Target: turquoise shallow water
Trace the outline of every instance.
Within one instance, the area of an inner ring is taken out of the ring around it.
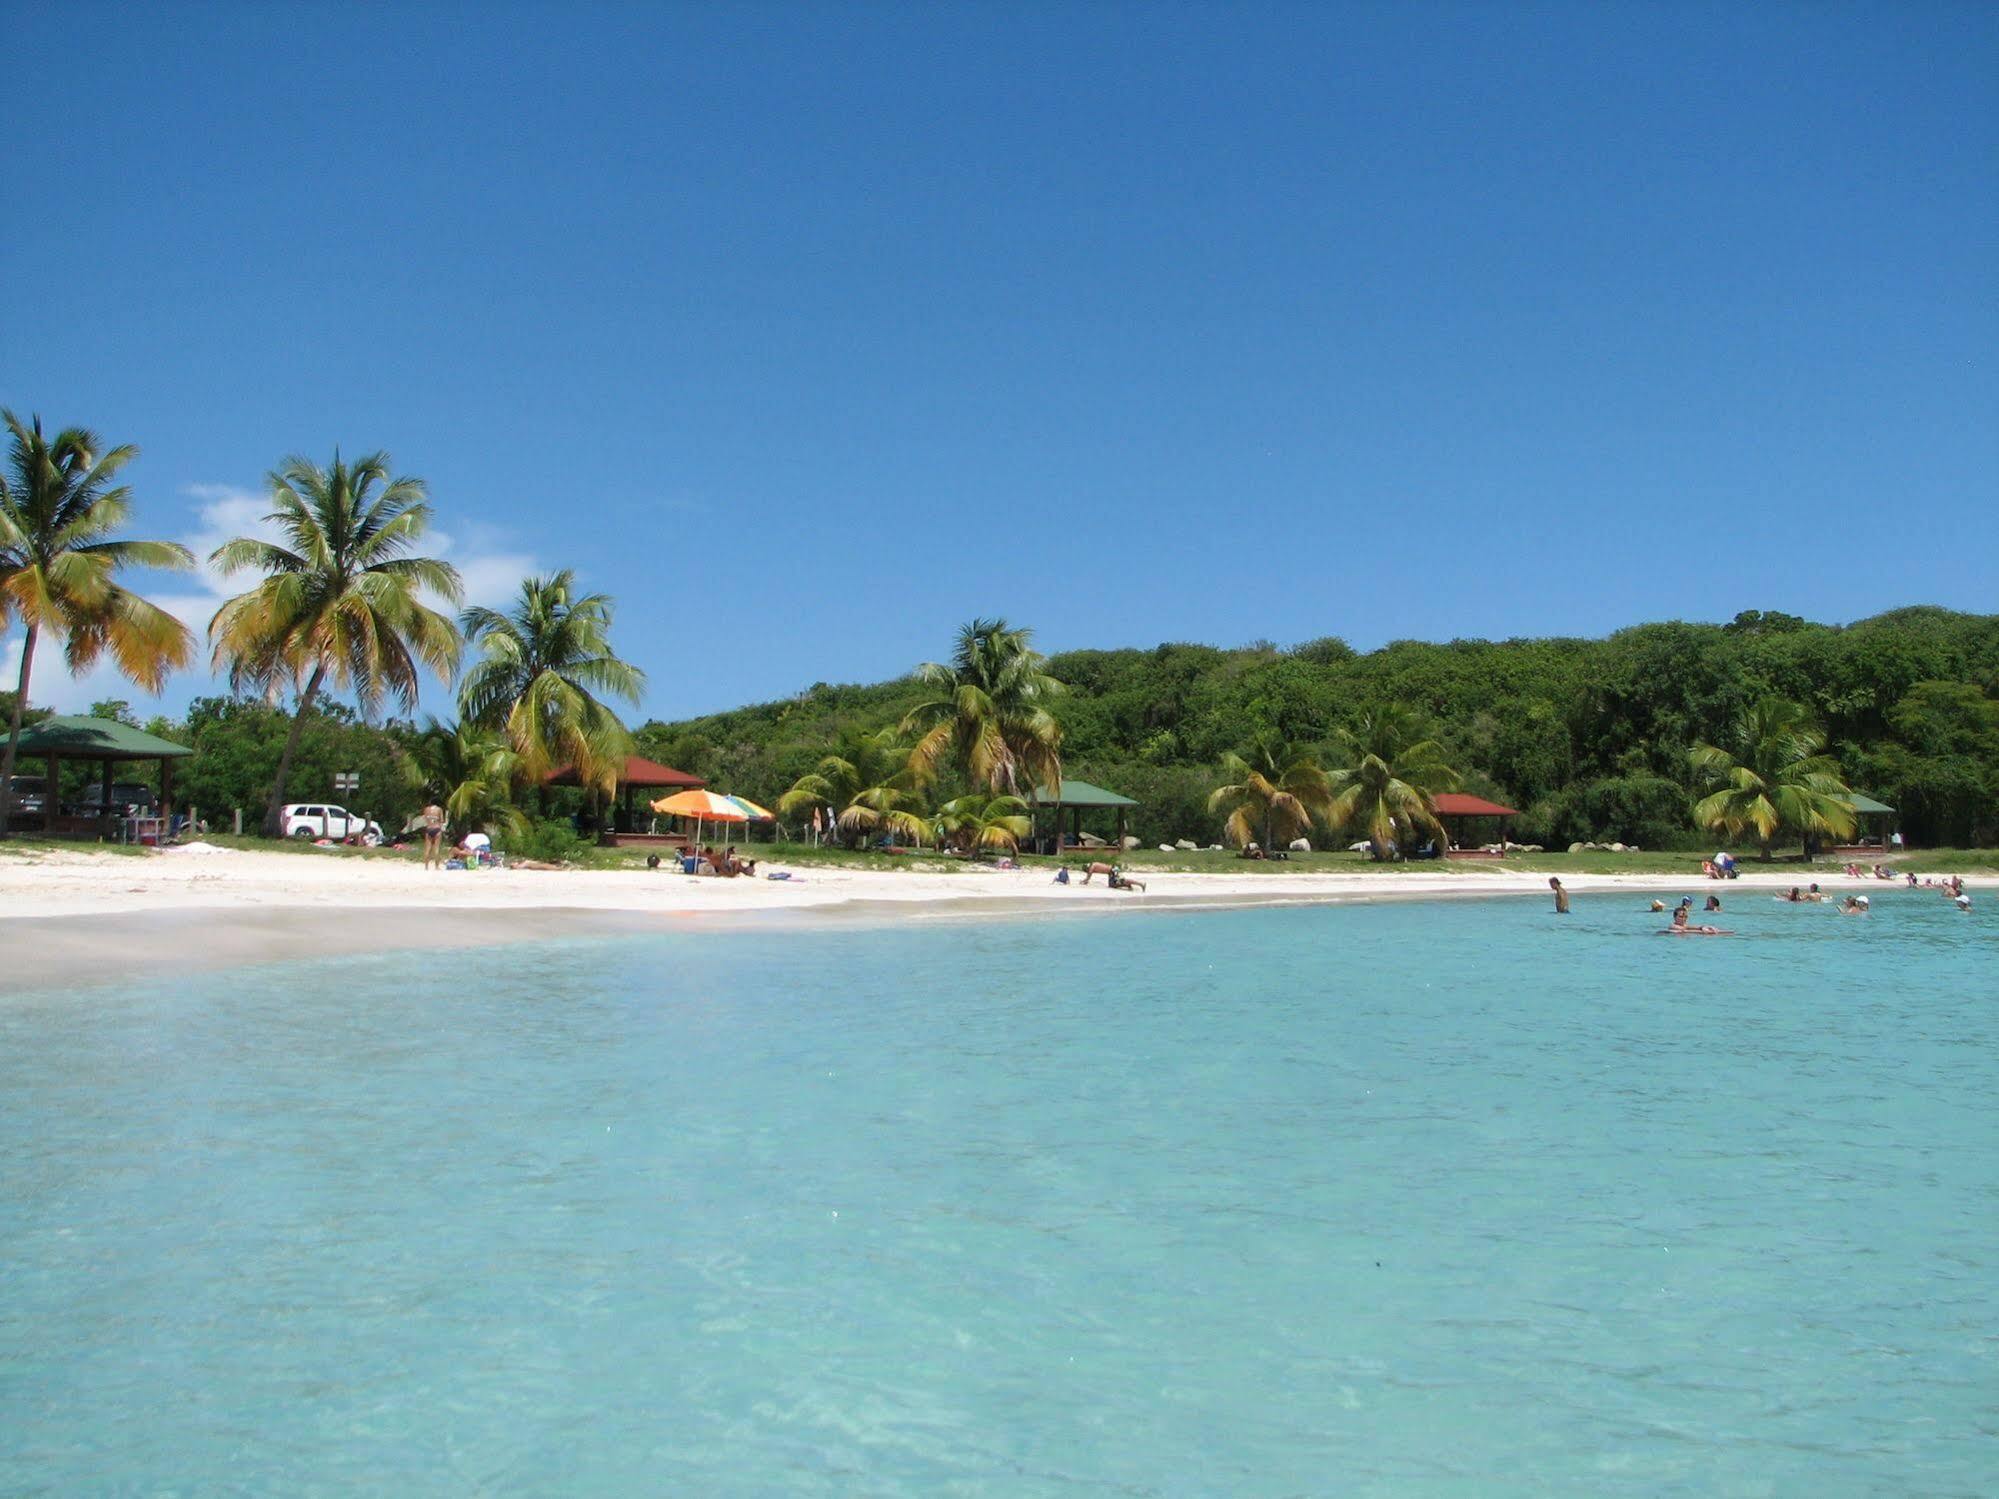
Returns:
[[[1862,921],[1730,894],[1731,941],[1662,940],[1635,896],[1582,898],[1567,922],[1520,901],[677,934],[251,970],[65,996],[0,998],[0,1493],[1160,1495],[1991,1495],[1999,1483],[1999,971],[1989,919],[1897,891]]]

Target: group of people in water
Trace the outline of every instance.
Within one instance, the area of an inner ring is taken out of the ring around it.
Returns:
[[[1834,909],[1845,915],[1867,915],[1870,910],[1870,898],[1864,894],[1849,894],[1841,898],[1829,897],[1815,881],[1806,888],[1794,886],[1786,893],[1773,896],[1780,903],[1823,903],[1836,898]],[[1684,935],[1731,935],[1730,930],[1692,922],[1694,897],[1685,895],[1672,911],[1667,934]],[[1961,876],[1951,876],[1934,883],[1925,878],[1919,887],[1916,875],[1910,873],[1906,883],[1912,888],[1935,888],[1961,911],[1971,910],[1971,897],[1964,892]],[[1555,914],[1569,914],[1570,898],[1559,877],[1549,877],[1549,887],[1553,893]],[[1722,909],[1721,897],[1711,893],[1706,898],[1702,914],[1718,914]],[[1652,913],[1663,913],[1668,909],[1663,899],[1654,898],[1648,907]]]

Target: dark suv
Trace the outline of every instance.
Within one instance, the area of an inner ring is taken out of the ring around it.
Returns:
[[[11,804],[14,812],[31,816],[41,816],[45,810],[46,802],[45,780],[42,776],[27,775],[14,775],[9,783]]]
[[[112,783],[110,803],[113,810],[121,815],[153,815],[158,805],[153,790],[143,783]],[[87,817],[101,816],[104,810],[104,790],[102,782],[88,785],[72,804],[72,815]]]

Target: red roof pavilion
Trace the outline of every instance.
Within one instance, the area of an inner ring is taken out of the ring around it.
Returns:
[[[1455,858],[1502,857],[1507,837],[1507,821],[1518,814],[1516,810],[1467,793],[1444,792],[1433,795],[1434,808],[1440,819],[1445,822],[1453,846],[1448,851],[1449,856]],[[1465,822],[1473,818],[1497,818],[1499,835],[1496,841],[1502,852],[1494,855],[1481,847],[1459,847],[1465,843]]]
[[[706,784],[702,778],[636,755],[627,756],[617,778],[619,788],[654,788],[658,787],[699,788]],[[547,776],[547,785],[580,785],[575,767],[566,767]]]
[[[1510,817],[1519,815],[1517,810],[1469,794],[1450,792],[1441,792],[1434,795],[1433,799],[1436,812],[1441,816],[1471,816]]]

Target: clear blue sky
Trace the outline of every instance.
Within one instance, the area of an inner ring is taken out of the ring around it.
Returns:
[[[1043,647],[1596,633],[1648,618],[1725,618],[1749,606],[1842,621],[1908,602],[1999,608],[1999,6],[1965,5],[773,6],[7,6],[13,206],[0,237],[0,403],[138,444],[139,532],[203,540],[252,512],[261,477],[283,454],[381,449],[430,482],[450,553],[489,596],[528,566],[568,565],[619,600],[618,645],[652,675],[642,715],[675,716],[908,670],[979,612],[1033,625]],[[48,659],[36,699],[71,696]],[[201,584],[159,586],[198,614]]]

